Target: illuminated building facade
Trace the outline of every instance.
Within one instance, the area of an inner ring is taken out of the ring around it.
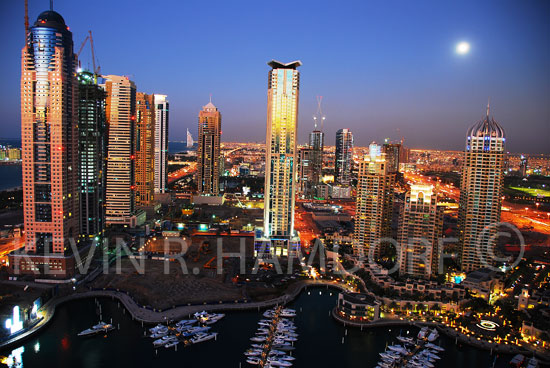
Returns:
[[[221,114],[217,108],[210,101],[199,113],[198,141],[197,158],[197,174],[198,192],[202,195],[219,195],[220,160],[220,147],[221,125]]]
[[[310,180],[313,188],[320,183],[322,175],[323,156],[324,146],[324,133],[321,131],[316,129],[310,133],[309,138],[309,145],[312,150],[312,160],[311,158],[312,174]]]
[[[312,187],[313,168],[314,150],[309,147],[300,147],[299,150],[299,158],[298,191],[303,195],[308,195],[311,191]]]
[[[352,132],[348,129],[341,129],[336,132],[335,163],[335,182],[344,185],[350,185],[351,179],[351,173],[353,166],[353,137]]]
[[[391,237],[391,225],[393,198],[393,189],[395,182],[395,174],[388,172],[387,163],[385,158],[385,154],[381,152],[381,147],[372,143],[369,147],[369,152],[360,163],[357,190],[355,223],[354,236],[354,255],[360,257],[367,256],[370,252],[376,258],[379,256],[381,247],[385,244],[380,243],[381,238]]]
[[[155,111],[155,96],[137,92],[136,97],[136,127],[135,138],[136,142],[135,161],[135,202],[137,206],[147,206],[151,205],[154,197],[155,151],[155,120],[156,116]]]
[[[256,257],[283,256],[294,254],[299,246],[299,239],[294,229],[294,214],[296,183],[296,168],[298,155],[296,138],[297,134],[299,91],[299,74],[297,67],[301,66],[301,61],[296,61],[286,64],[273,60],[267,64],[273,69],[269,71],[268,84],[266,150],[266,160],[264,200],[264,227],[260,236],[256,236]]]
[[[169,102],[166,95],[154,94],[155,117],[154,138],[154,193],[165,193],[167,188],[167,170],[168,148],[169,108]]]
[[[462,270],[466,272],[473,271],[483,267],[493,265],[494,261],[493,255],[496,243],[496,236],[501,213],[501,201],[504,177],[505,133],[503,129],[489,114],[489,105],[485,118],[475,124],[468,130],[462,171],[458,224],[460,245],[462,254]]]
[[[41,13],[27,35],[26,44],[22,49],[21,70],[21,110],[23,199],[26,238],[25,250],[28,254],[37,256],[24,259],[15,259],[10,256],[10,266],[18,267],[20,272],[55,272],[61,275],[70,272],[60,259],[71,252],[71,241],[78,241],[79,235],[78,145],[78,84],[76,78],[77,60],[73,50],[72,34],[61,15],[53,11],[46,11]],[[47,254],[53,257],[43,257]]]
[[[80,165],[79,169],[80,199],[80,233],[82,238],[99,241],[103,235],[105,228],[105,170],[106,148],[106,118],[105,114],[106,92],[97,84],[97,75],[84,71],[77,75],[79,86],[78,122],[79,138],[79,159]]]
[[[386,159],[388,167],[388,171],[396,173],[399,172],[399,166],[402,155],[402,144],[398,143],[391,143],[387,138],[383,146],[383,151],[386,155]]]
[[[108,131],[108,148],[106,190],[106,225],[124,225],[135,226],[135,134],[136,112],[136,85],[125,76],[106,75],[104,87],[107,93],[106,106],[106,111]]]
[[[399,274],[428,279],[437,275],[439,260],[438,242],[442,235],[443,227],[443,207],[437,205],[437,196],[432,185],[411,185],[410,191],[406,193],[404,202],[400,210],[397,240],[400,246]]]

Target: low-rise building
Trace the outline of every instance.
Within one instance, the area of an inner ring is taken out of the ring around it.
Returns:
[[[377,321],[380,317],[380,302],[378,301],[371,295],[362,293],[340,293],[338,299],[337,311],[340,316],[347,319],[360,322],[363,321]]]

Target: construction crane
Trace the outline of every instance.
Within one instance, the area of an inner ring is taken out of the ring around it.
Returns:
[[[318,106],[316,114],[313,116],[315,131],[318,127],[319,119],[320,121],[320,130],[322,133],[324,125],[324,121],[326,118],[323,114],[321,106],[323,96],[317,96],[317,100]]]
[[[91,29],[81,45],[79,50],[77,54],[78,59],[87,41],[89,40],[90,42],[92,56],[93,70],[96,75],[100,75],[100,67],[99,62],[96,68],[96,63],[94,47],[93,39]],[[79,66],[80,64],[80,59],[79,61]]]

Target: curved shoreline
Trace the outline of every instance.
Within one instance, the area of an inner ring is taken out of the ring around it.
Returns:
[[[396,326],[414,326],[420,328],[423,326],[435,327],[439,331],[443,333],[450,338],[455,339],[459,342],[481,349],[508,354],[522,354],[527,356],[531,354],[535,354],[537,358],[545,364],[550,363],[550,357],[546,354],[542,354],[538,351],[534,351],[526,348],[508,344],[508,345],[490,343],[482,340],[473,339],[437,322],[425,322],[385,319],[381,319],[377,321],[364,323],[348,321],[337,314],[336,306],[331,312],[332,317],[338,322],[346,326],[365,328],[387,327]]]
[[[162,323],[170,320],[181,319],[195,313],[203,310],[214,311],[232,311],[258,309],[267,308],[279,304],[287,304],[293,300],[305,289],[310,286],[316,287],[321,286],[331,287],[343,291],[348,290],[337,283],[320,280],[306,280],[302,281],[298,281],[299,285],[292,291],[284,294],[279,297],[259,302],[254,302],[234,303],[226,302],[218,304],[206,304],[186,306],[182,306],[162,311],[151,310],[137,304],[131,296],[122,291],[98,290],[76,293],[71,295],[50,300],[42,308],[44,312],[44,318],[29,330],[22,333],[0,344],[0,351],[22,342],[36,334],[52,320],[55,314],[56,307],[75,300],[100,297],[116,299],[123,304],[134,320],[149,324]]]

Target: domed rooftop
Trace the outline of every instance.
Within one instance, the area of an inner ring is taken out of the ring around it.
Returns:
[[[41,13],[38,17],[34,25],[36,26],[53,27],[61,28],[66,29],[66,24],[62,16],[58,13],[52,10],[48,10]]]
[[[489,106],[488,104],[487,109],[486,117],[469,128],[467,135],[469,137],[486,137],[501,138],[505,138],[505,133],[503,128],[493,118],[489,116]]]

